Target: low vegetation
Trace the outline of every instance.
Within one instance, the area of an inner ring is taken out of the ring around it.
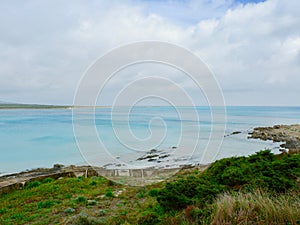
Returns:
[[[258,191],[244,193],[240,192],[233,194],[227,193],[222,195],[217,198],[216,203],[216,210],[213,217],[212,224],[278,224],[299,224],[300,195],[295,193],[283,194],[272,194],[263,191],[257,190]]]
[[[12,191],[0,197],[0,224],[171,224],[283,224],[300,224],[300,192],[299,188],[300,170],[300,154],[284,155],[275,155],[266,150],[247,157],[235,157],[218,160],[201,173],[197,168],[181,171],[168,182],[164,182],[144,187],[133,187],[120,185],[101,177],[81,178],[62,178],[55,180],[48,178],[41,182],[37,181],[30,183],[21,190]]]

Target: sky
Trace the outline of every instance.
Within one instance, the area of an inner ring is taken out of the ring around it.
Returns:
[[[0,101],[26,103],[71,105],[78,86],[88,67],[97,59],[114,48],[134,42],[152,40],[168,42],[186,48],[195,54],[210,68],[221,88],[227,105],[251,105],[300,106],[300,1],[296,0],[237,1],[231,0],[155,0],[151,1],[133,0],[93,0],[89,1],[77,0],[60,1],[56,0],[29,0],[25,1],[5,0],[0,2]],[[155,65],[145,64],[126,69],[117,74],[106,86],[100,104],[111,105],[122,88],[135,79],[151,76],[161,76],[173,80],[177,85],[185,90],[197,104],[205,104],[205,94],[202,94],[203,101],[198,99],[202,92],[184,74],[165,65]],[[135,91],[141,91],[145,88],[151,89],[156,88],[158,97],[162,92],[177,95],[179,100],[181,95],[163,83],[159,84],[150,82]],[[179,101],[178,104],[185,104]]]

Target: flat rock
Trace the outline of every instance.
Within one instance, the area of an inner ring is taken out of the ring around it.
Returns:
[[[274,142],[283,142],[285,143],[280,146],[283,148],[288,149],[291,151],[299,151],[300,149],[300,124],[295,124],[291,125],[275,125],[272,127],[260,127],[254,128],[253,132],[248,133],[250,134],[249,138],[261,139],[262,140],[271,140]]]

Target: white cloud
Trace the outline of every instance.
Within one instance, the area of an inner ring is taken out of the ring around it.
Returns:
[[[225,92],[226,99],[229,104],[292,104],[299,105],[300,101],[294,98],[285,102],[277,102],[276,97],[284,89],[289,88],[288,92],[293,92],[295,96],[300,94],[295,82],[299,81],[300,64],[299,59],[299,48],[297,44],[300,34],[297,24],[300,24],[300,20],[298,15],[295,10],[291,11],[289,6],[282,7],[282,1],[273,1],[269,1],[256,4],[241,5],[234,9],[229,9],[223,17],[216,22],[207,21],[206,29],[210,29],[211,24],[217,24],[209,36],[203,36],[193,47],[198,49],[198,54],[201,55],[215,72],[219,79]],[[274,95],[274,98],[268,101],[261,102],[261,98],[256,96],[254,101],[246,102],[241,90],[248,91],[247,95],[260,93],[261,96],[266,95]],[[198,32],[205,31],[199,24],[203,25],[205,22],[201,21],[198,25]],[[296,7],[300,8],[300,4],[296,5],[290,1],[289,3],[285,2],[286,5],[292,4]]]
[[[255,4],[237,4],[231,0],[191,1],[187,2],[175,1],[158,1],[153,3],[145,1],[134,0],[130,1],[91,1],[87,2],[75,1],[37,1],[33,0],[24,2],[10,1],[2,5],[0,12],[4,19],[0,21],[0,98],[12,101],[71,104],[77,84],[84,71],[92,61],[112,48],[129,42],[145,40],[158,40],[171,42],[188,48],[200,56],[215,73],[222,86],[228,104],[289,105],[300,105],[300,99],[290,97],[299,96],[300,68],[300,19],[299,15],[300,3],[296,0],[285,1],[281,0],[270,0]],[[192,85],[184,78],[176,80],[184,87],[188,88],[192,92]],[[119,84],[128,80],[120,78]],[[282,96],[287,95],[286,102]]]

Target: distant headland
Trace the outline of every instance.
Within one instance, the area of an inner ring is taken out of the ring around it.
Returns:
[[[72,108],[72,106],[62,105],[52,105],[36,104],[32,104],[14,103],[9,103],[0,101],[0,109],[68,109]]]

